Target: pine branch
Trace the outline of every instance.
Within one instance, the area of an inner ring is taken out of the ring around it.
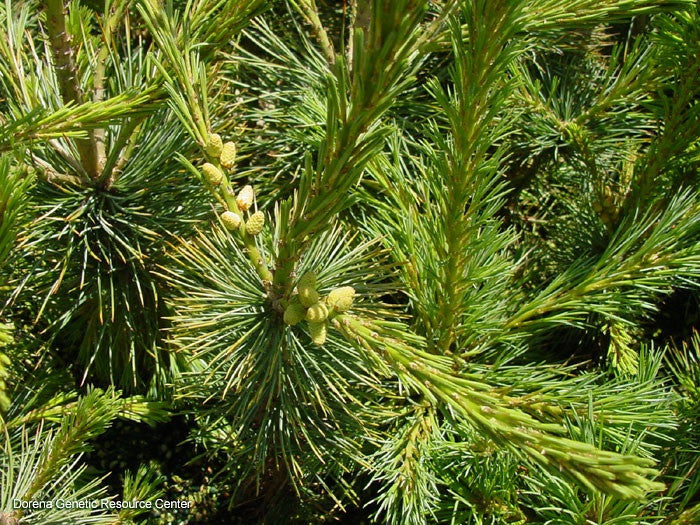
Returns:
[[[349,205],[346,194],[357,182],[365,165],[378,150],[385,136],[378,123],[379,119],[409,82],[415,62],[418,25],[422,17],[425,3],[421,1],[402,0],[389,2],[372,2],[369,29],[367,33],[357,26],[353,35],[353,69],[351,78],[344,59],[339,57],[335,64],[334,78],[329,80],[329,91],[326,135],[319,151],[315,170],[307,164],[286,233],[278,255],[274,281],[277,293],[283,297],[289,297],[292,285],[290,277],[310,238],[328,228],[332,218]]]
[[[636,217],[629,217],[620,225],[603,254],[596,260],[579,260],[566,271],[555,278],[546,288],[520,307],[504,324],[504,337],[511,337],[522,331],[534,334],[558,324],[585,326],[587,314],[595,312],[609,318],[623,320],[633,308],[638,311],[650,311],[655,307],[648,297],[668,293],[671,285],[696,287],[700,256],[698,240],[700,209],[691,191],[687,191],[670,200],[667,209],[660,213],[651,210]]]
[[[445,112],[450,132],[449,139],[441,139],[445,156],[438,174],[444,178],[446,198],[439,200],[440,212],[436,218],[440,222],[444,237],[437,237],[434,247],[440,258],[440,276],[437,297],[438,306],[436,331],[437,347],[445,354],[457,340],[457,327],[463,323],[460,317],[464,313],[465,293],[473,285],[467,274],[470,256],[468,249],[473,237],[479,235],[485,218],[480,209],[489,199],[489,192],[499,174],[500,153],[488,154],[495,141],[504,134],[504,130],[493,122],[497,115],[495,109],[503,103],[508,89],[502,81],[508,66],[522,49],[507,45],[519,28],[518,21],[519,12],[510,2],[489,2],[462,3],[463,16],[466,20],[466,46],[462,41],[462,29],[457,19],[452,20],[452,45],[455,58],[453,75],[454,93],[452,98],[435,83],[432,88],[435,98]]]
[[[434,517],[434,512],[439,500],[438,480],[431,467],[434,452],[433,443],[440,432],[438,418],[433,408],[428,404],[418,403],[397,415],[387,435],[388,437],[373,456],[373,482],[380,485],[380,492],[375,502],[378,506],[375,517],[385,523],[417,525],[424,523],[427,515]]]
[[[31,181],[28,177],[23,176],[20,170],[13,168],[9,157],[2,155],[0,159],[0,269],[2,269],[8,256],[13,248],[18,228],[17,220],[25,204],[25,193]],[[0,280],[0,285],[5,284]]]
[[[178,46],[190,47],[190,35],[184,32],[178,35],[175,29],[174,21],[161,11],[156,11],[149,1],[139,4],[140,10],[167,59],[167,64],[155,62],[166,81],[166,88],[173,99],[172,107],[191,135],[200,146],[208,163],[219,176],[216,181],[205,181],[208,189],[220,202],[224,203],[227,211],[236,215],[241,225],[238,234],[261,280],[267,289],[274,278],[255,240],[256,233],[246,230],[244,213],[248,208],[240,209],[227,172],[233,166],[223,166],[220,158],[221,148],[215,153],[210,152],[209,143],[215,136],[220,144],[222,138],[212,132],[208,116],[207,99],[207,74],[197,54],[193,51],[180,54]],[[194,173],[198,172],[190,162],[180,156],[181,162]],[[170,76],[168,68],[175,72],[175,80]]]
[[[153,111],[157,106],[154,89],[147,89],[141,93],[127,92],[97,103],[88,102],[75,106],[65,106],[54,111],[48,111],[42,108],[36,108],[22,115],[14,115],[11,122],[0,119],[0,153],[36,142],[60,138],[73,137],[77,140],[84,140],[93,129],[103,126],[107,123],[116,122],[125,117],[134,116],[139,117]]]
[[[189,30],[194,41],[206,44],[201,52],[204,60],[208,62],[212,55],[219,50],[221,45],[228,43],[238,35],[254,18],[271,8],[271,3],[263,0],[197,0],[189,3],[183,13],[183,20],[189,21]]]
[[[59,394],[35,409],[28,410],[6,422],[7,429],[48,421],[59,423],[67,416],[74,416],[81,407],[81,399],[77,399],[77,394],[71,393],[67,394]],[[170,416],[167,403],[147,400],[142,396],[120,397],[120,391],[112,394],[116,407],[115,417],[131,421],[147,424],[151,426],[168,420]]]
[[[561,39],[564,32],[589,28],[602,23],[609,24],[632,18],[663,12],[677,12],[689,9],[693,4],[692,0],[605,0],[601,1],[587,0],[571,0],[564,2],[557,0],[526,0],[517,3],[522,14],[520,29],[522,33],[540,38],[550,36]],[[428,43],[428,50],[433,51],[443,51],[450,48],[451,35],[449,31],[444,31],[437,38]],[[468,31],[465,26],[464,35],[465,41],[468,37]]]
[[[692,1],[684,0],[605,0],[601,1],[587,0],[571,0],[564,2],[557,0],[529,0],[523,4],[524,19],[526,23],[525,30],[539,32],[566,29],[570,27],[577,28],[590,24],[611,23],[617,20],[656,13],[662,10],[673,11],[687,9],[692,5]]]
[[[650,480],[659,473],[652,468],[653,462],[647,459],[600,450],[587,444],[555,435],[565,431],[561,425],[541,422],[521,410],[510,408],[514,403],[505,396],[494,395],[487,384],[476,378],[457,375],[452,371],[452,362],[403,343],[406,334],[398,324],[379,321],[370,321],[343,314],[332,318],[333,325],[360,348],[377,360],[386,362],[410,389],[423,394],[433,403],[442,402],[475,428],[535,464],[553,472],[561,471],[571,479],[592,491],[598,490],[624,498],[642,499],[648,492],[662,490],[665,485]],[[420,339],[414,338],[416,343],[421,344]]]
[[[0,458],[0,521],[12,525],[27,521],[46,523],[88,523],[114,525],[117,516],[99,508],[60,508],[56,505],[38,510],[30,510],[16,509],[13,500],[43,499],[53,501],[87,501],[98,500],[108,497],[100,479],[90,479],[85,465],[80,463],[77,456],[69,457],[67,462],[62,462],[60,470],[53,470],[50,477],[43,486],[31,495],[27,492],[37,481],[37,476],[43,476],[47,466],[43,461],[52,456],[46,451],[58,444],[58,434],[40,425],[36,428],[22,427],[19,432],[9,433],[3,429],[4,441]]]
[[[164,496],[164,489],[162,488],[163,476],[155,472],[150,466],[140,465],[135,473],[127,472],[124,478],[123,486],[122,501],[148,501],[155,506],[155,500]],[[131,523],[138,516],[148,512],[148,509],[124,509],[119,512],[118,523]]]
[[[664,192],[671,193],[671,189],[685,182],[673,179],[669,166],[677,163],[696,140],[700,130],[700,105],[697,101],[700,90],[700,46],[697,42],[700,37],[700,14],[691,8],[687,13],[679,13],[675,18],[659,17],[659,30],[656,38],[658,47],[656,59],[667,69],[670,77],[665,84],[666,89],[671,91],[670,95],[659,90],[654,95],[658,102],[648,104],[660,114],[662,129],[652,142],[646,153],[635,168],[631,194],[624,204],[624,210],[656,201],[657,207],[663,204]]]
[[[38,427],[34,445],[41,445],[41,451],[33,450],[26,437],[26,428],[23,427],[23,449],[27,451],[21,459],[18,474],[13,471],[18,467],[13,464],[11,444],[7,443],[9,465],[4,460],[0,474],[3,484],[0,488],[0,499],[5,510],[10,507],[10,497],[25,500],[40,499],[41,496],[47,497],[58,487],[72,489],[70,482],[80,475],[84,469],[76,468],[77,455],[89,449],[88,441],[102,433],[116,415],[118,409],[112,392],[103,392],[99,390],[92,390],[79,399],[74,413],[64,418],[59,429],[54,433],[44,433],[42,424]],[[91,492],[99,491],[96,482],[87,484],[83,489],[73,489],[76,497],[86,496]],[[15,519],[21,519],[27,512],[23,509],[16,509],[13,515]],[[3,425],[2,430],[9,439],[8,431]],[[10,485],[12,492],[1,490]],[[16,481],[11,478],[19,474]],[[97,510],[96,514],[100,514],[104,511]],[[81,494],[84,489],[87,493]]]
[[[203,99],[207,94],[198,91],[202,81],[198,57],[192,49],[192,36],[187,32],[178,31],[173,13],[161,9],[152,1],[142,1],[137,6],[166,61],[156,60],[155,64],[164,80],[166,89],[172,99],[173,108],[201,147],[205,147],[208,137],[210,124],[205,118]]]

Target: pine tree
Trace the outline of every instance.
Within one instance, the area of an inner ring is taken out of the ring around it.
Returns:
[[[693,523],[700,518],[700,373],[698,336],[700,256],[699,136],[700,10],[688,0],[404,0],[348,2],[229,0],[160,1],[156,0],[7,0],[0,8],[0,424],[0,523],[319,523],[336,519],[354,523]],[[128,509],[16,509],[13,500],[154,500],[188,496],[195,508],[183,514]],[[113,443],[124,457],[146,433],[164,437],[175,426],[184,427],[180,469],[149,450],[137,462],[99,466]]]

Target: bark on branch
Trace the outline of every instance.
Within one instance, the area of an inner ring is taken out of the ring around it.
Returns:
[[[66,9],[63,0],[46,0],[47,16],[47,30],[51,47],[61,95],[64,103],[80,104],[84,102],[84,96],[79,82],[77,69],[71,44],[71,37],[66,28]],[[87,138],[75,139],[82,167],[91,179],[99,177],[101,170],[96,139],[94,130],[89,130]]]

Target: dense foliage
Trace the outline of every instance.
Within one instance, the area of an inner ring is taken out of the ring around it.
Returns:
[[[510,523],[687,524],[700,522],[700,176],[700,10],[691,0],[370,0],[341,2],[234,0],[5,0],[0,12],[0,524],[134,523]],[[191,509],[17,506],[16,501],[103,501],[190,501]]]

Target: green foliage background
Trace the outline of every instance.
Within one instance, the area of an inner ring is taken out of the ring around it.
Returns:
[[[700,299],[700,139],[700,13],[696,2],[684,0],[369,0],[348,2],[231,0],[4,0],[0,13],[0,524],[38,523],[505,523],[688,524],[700,522]],[[13,500],[102,499],[131,500],[186,499],[191,510],[13,509]],[[317,324],[302,302],[317,292],[328,318]],[[354,288],[352,307],[338,307],[332,298],[343,287]],[[226,164],[217,141],[237,150],[235,165]],[[290,322],[295,307],[309,320]]]

